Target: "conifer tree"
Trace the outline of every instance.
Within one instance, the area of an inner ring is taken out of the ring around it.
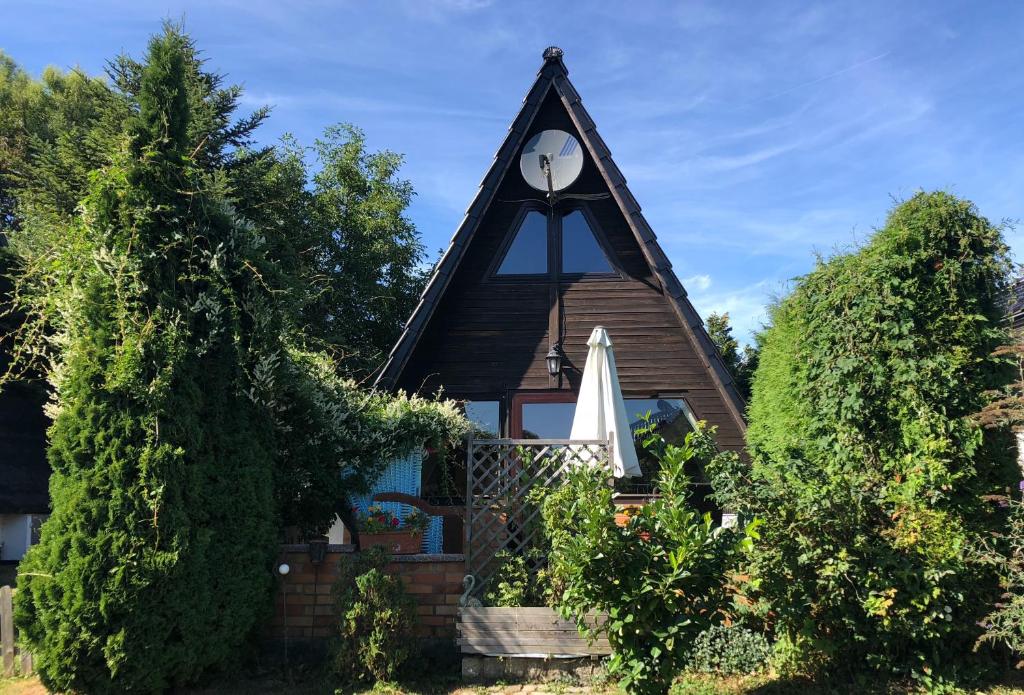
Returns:
[[[734,379],[737,388],[746,401],[750,399],[751,382],[758,363],[758,348],[750,345],[744,345],[742,352],[739,347],[739,343],[732,334],[732,328],[728,313],[721,314],[713,312],[707,316],[706,325],[710,338],[717,348],[727,368]]]
[[[50,257],[53,277],[48,306],[60,349],[55,371],[55,419],[50,435],[52,517],[44,524],[41,541],[22,561],[16,620],[48,688],[98,693],[157,692],[194,679],[204,670],[229,659],[263,617],[271,584],[271,556],[274,540],[272,446],[260,438],[272,428],[246,373],[256,368],[246,350],[277,331],[263,285],[253,272],[259,240],[223,200],[222,179],[197,165],[198,144],[188,138],[194,112],[187,93],[186,75],[190,44],[170,27],[151,41],[138,84],[138,113],[129,121],[129,138],[111,165],[95,172],[80,214],[62,229],[64,244]]]
[[[360,220],[381,234],[402,212],[411,190],[394,176],[396,155],[366,155],[357,134],[320,145],[319,156],[345,159],[333,179],[318,179],[316,193],[309,192],[302,150],[289,138],[278,148],[252,148],[251,136],[268,111],[232,120],[242,91],[206,70],[194,43],[175,26],[168,25],[141,62],[122,55],[108,69],[113,84],[48,70],[43,84],[32,83],[8,61],[0,68],[0,103],[32,104],[32,120],[0,120],[0,142],[18,145],[1,151],[3,232],[11,239],[13,292],[3,299],[13,371],[0,375],[0,387],[10,388],[20,373],[41,373],[50,385],[51,518],[43,525],[42,540],[23,560],[16,610],[19,629],[37,657],[40,673],[50,688],[90,692],[155,692],[195,679],[203,670],[224,663],[268,613],[276,530],[285,525],[323,534],[354,492],[365,492],[389,460],[427,444],[443,449],[459,440],[469,425],[453,403],[366,391],[340,375],[352,368],[318,349],[331,340],[305,310],[323,292],[324,272],[339,274],[380,257],[368,247],[324,267],[316,262],[324,246],[364,237]],[[406,289],[417,281],[418,236],[404,223],[394,233],[409,251],[387,270],[388,283]],[[371,319],[394,331],[396,304]],[[355,291],[376,294],[381,287],[369,272]],[[358,214],[344,203],[348,186],[358,200]],[[331,199],[339,212],[320,217]],[[369,336],[370,355],[381,347]]]

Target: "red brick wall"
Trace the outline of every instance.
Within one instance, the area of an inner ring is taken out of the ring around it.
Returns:
[[[272,638],[325,638],[334,634],[335,618],[331,591],[340,559],[352,552],[351,546],[331,546],[323,563],[317,568],[310,561],[307,545],[287,545],[282,547],[276,566],[286,562],[291,569],[285,577],[278,577],[278,590],[275,600],[275,609],[268,636]],[[463,555],[411,555],[394,556],[386,571],[402,578],[407,592],[416,600],[419,619],[418,633],[424,637],[454,638],[457,607],[463,589],[461,583],[465,573],[465,563]]]

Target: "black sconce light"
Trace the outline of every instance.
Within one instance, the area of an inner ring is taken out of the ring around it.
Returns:
[[[545,358],[546,362],[547,370],[550,376],[555,377],[559,375],[561,371],[562,353],[560,343],[555,343],[549,350]]]
[[[310,562],[315,566],[320,565],[324,561],[328,547],[328,539],[314,539],[309,541],[308,546],[308,550],[310,558]]]

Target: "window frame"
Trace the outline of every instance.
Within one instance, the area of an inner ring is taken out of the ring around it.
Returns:
[[[575,203],[554,211],[539,202],[527,202],[520,207],[495,257],[492,261],[486,275],[487,281],[506,283],[535,283],[541,280],[560,284],[576,282],[582,280],[622,280],[625,275],[604,231],[587,205],[580,203]],[[500,273],[500,268],[517,235],[530,212],[540,212],[547,220],[547,273]],[[563,243],[562,222],[564,217],[578,210],[582,214],[609,266],[609,271],[566,273],[562,271]]]
[[[544,391],[532,390],[513,391],[509,400],[509,437],[513,439],[522,439],[523,431],[523,416],[522,409],[524,405],[532,404],[577,403],[578,393],[571,390],[548,390]]]
[[[527,203],[522,205],[513,220],[495,258],[492,262],[487,274],[489,279],[503,281],[530,281],[539,278],[549,278],[551,274],[551,264],[550,260],[551,248],[551,225],[546,207],[536,203]],[[546,255],[547,265],[547,271],[540,273],[500,273],[500,268],[504,261],[526,219],[530,212],[537,212],[544,216],[546,223],[546,233],[548,248]]]
[[[587,205],[580,203],[576,203],[563,210],[557,219],[557,243],[559,251],[558,264],[558,282],[572,282],[582,279],[621,279],[623,274],[604,231]],[[563,271],[564,242],[562,225],[563,219],[576,210],[582,214],[609,266],[610,270],[606,271],[575,272],[569,273]]]

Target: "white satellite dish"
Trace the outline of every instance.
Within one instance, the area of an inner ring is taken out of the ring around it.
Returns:
[[[546,192],[556,192],[568,188],[578,178],[583,166],[583,152],[579,141],[569,133],[559,130],[544,130],[532,137],[525,146],[520,159],[521,173],[528,184],[535,189]]]

